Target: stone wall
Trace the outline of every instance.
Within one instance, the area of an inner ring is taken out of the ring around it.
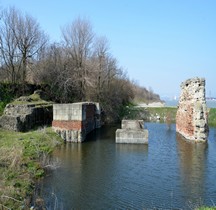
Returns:
[[[101,126],[100,113],[100,108],[98,103],[88,102],[80,102],[82,103],[64,104],[54,104],[53,107],[53,119],[52,126],[55,131],[66,141],[75,142],[81,142],[85,140],[86,135],[96,128],[98,128]]]
[[[194,79],[189,79],[182,83],[181,86],[181,94],[180,96],[178,108],[176,116],[176,131],[178,132],[186,138],[190,140],[199,141],[206,141],[207,139],[208,133],[207,110],[206,102],[205,97],[205,79],[201,78],[192,78]]]
[[[24,132],[22,131],[27,131],[34,128],[36,126],[42,126],[51,124],[52,120],[52,104],[35,104],[31,103],[33,104],[8,104],[5,108],[3,116],[0,117],[0,127],[9,130],[19,131]]]
[[[122,120],[121,129],[117,129],[116,134],[116,143],[129,143],[144,144],[148,144],[148,130],[144,129],[144,121],[142,120]]]

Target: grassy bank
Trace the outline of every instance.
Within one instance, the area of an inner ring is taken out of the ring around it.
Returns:
[[[160,116],[160,121],[162,122],[166,122],[167,119],[167,117],[170,122],[175,123],[175,120],[177,109],[176,107],[160,107],[152,108],[154,107],[151,107],[147,108],[147,112],[148,111],[150,116]],[[209,108],[208,117],[208,122],[210,127],[216,127],[216,108]]]
[[[148,107],[147,110],[149,112],[149,116],[154,120],[154,119],[158,119],[159,121],[164,122],[175,123],[175,121],[177,109],[176,107]]]
[[[7,131],[0,129],[0,208],[3,207],[6,209],[28,209],[29,204],[30,200],[34,187],[34,180],[43,176],[45,171],[55,166],[56,162],[52,161],[50,155],[55,147],[63,141],[53,132],[51,128],[42,128],[35,131],[28,132],[22,133]]]
[[[209,126],[216,127],[216,108],[211,108],[209,112],[208,117]]]
[[[144,107],[129,106],[125,107],[123,111],[124,111],[122,115],[122,119],[144,119],[144,121],[158,121],[168,123],[175,123],[176,117],[177,107]],[[209,126],[214,127],[216,127],[216,108],[210,108],[209,111],[208,116],[208,120]]]

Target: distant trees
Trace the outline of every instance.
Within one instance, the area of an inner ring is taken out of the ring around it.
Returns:
[[[143,102],[147,103],[151,102],[160,101],[160,97],[159,95],[154,93],[152,88],[148,88],[150,89],[148,90],[144,87],[142,87],[137,84],[133,82],[132,84],[133,88],[134,96],[135,94],[134,101],[137,103],[141,103],[139,102],[143,103]]]
[[[128,79],[124,70],[120,68],[116,59],[109,51],[109,43],[106,37],[98,37],[94,32],[90,21],[86,19],[78,18],[71,23],[62,28],[62,39],[60,43],[49,43],[47,37],[35,19],[28,15],[24,15],[14,8],[11,8],[2,12],[0,23],[0,78],[8,81],[13,84],[18,83],[24,84],[26,82],[46,86],[51,99],[57,102],[94,101],[100,102],[106,114],[110,120],[118,119],[118,114],[121,107],[127,104],[135,97],[141,100],[146,97],[154,99],[153,91],[148,92],[145,88],[140,87]]]

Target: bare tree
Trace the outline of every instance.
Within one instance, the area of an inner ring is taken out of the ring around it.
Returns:
[[[44,46],[48,40],[47,36],[44,33],[40,28],[40,27],[36,20],[32,17],[28,15],[23,16],[21,13],[18,16],[18,18],[14,28],[14,35],[17,41],[17,45],[20,52],[22,63],[22,83],[25,83],[26,77],[26,73],[27,69],[28,59],[34,59],[35,57],[40,51]]]
[[[77,80],[80,91],[80,98],[81,100],[85,99],[85,92],[87,88],[87,84],[90,83],[89,76],[88,59],[90,58],[92,51],[92,46],[94,35],[92,28],[92,27],[89,21],[85,19],[78,18],[70,24],[63,28],[62,31],[65,47],[66,50],[68,55],[71,60],[70,64],[70,68],[73,76]]]
[[[95,81],[95,86],[94,88],[96,96],[96,100],[100,102],[101,96],[103,93],[103,88],[105,87],[105,83],[107,79],[106,74],[107,67],[109,54],[109,45],[108,41],[106,37],[99,37],[95,39],[94,46],[94,51],[93,55],[92,60],[93,65],[94,73],[92,76],[92,80]]]
[[[17,11],[13,8],[12,8],[8,11],[6,10],[2,11],[0,23],[0,54],[1,64],[2,68],[4,71],[8,76],[11,82],[13,83],[17,82],[18,76],[20,69],[21,60],[20,57],[18,49],[18,45],[16,37],[14,35],[14,28],[17,18]]]
[[[1,20],[0,37],[0,44],[1,58],[2,66],[6,66],[5,67],[10,75],[12,83],[16,82],[19,75],[22,83],[26,83],[26,74],[28,61],[29,59],[33,60],[37,54],[47,41],[47,37],[44,33],[40,28],[39,25],[35,19],[28,15],[24,15],[13,7],[3,11]]]

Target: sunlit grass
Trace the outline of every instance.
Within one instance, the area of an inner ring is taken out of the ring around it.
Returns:
[[[48,157],[56,146],[63,141],[53,132],[51,128],[42,128],[37,130],[24,133],[2,130],[4,129],[0,129],[0,208],[2,204],[3,205],[14,209],[18,209],[21,205],[25,205],[24,200],[29,196],[30,196],[33,189],[34,179],[43,176],[44,172],[48,159]]]
[[[129,106],[124,109],[123,118],[131,119],[135,119],[142,118],[143,116],[148,119],[148,118],[153,117],[156,119],[157,116],[161,117],[159,118],[160,122],[164,122],[167,123],[167,119],[169,119],[170,123],[175,123],[176,121],[176,117],[177,107],[146,107],[144,108],[132,106]],[[216,127],[216,108],[209,108],[208,111],[208,123],[210,127]]]
[[[208,115],[208,120],[209,126],[211,126],[216,127],[216,108],[211,108]]]

